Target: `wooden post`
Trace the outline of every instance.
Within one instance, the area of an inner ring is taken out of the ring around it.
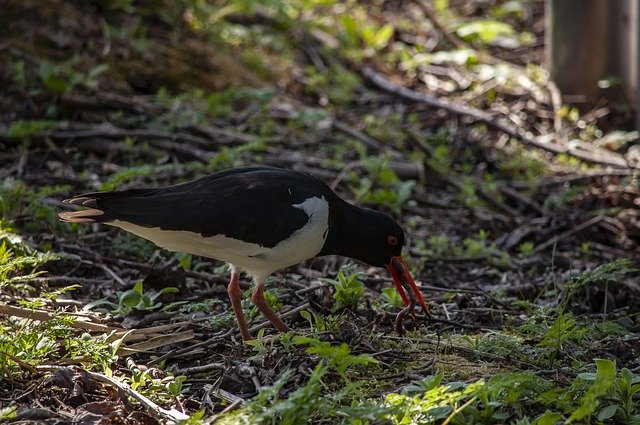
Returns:
[[[587,107],[596,103],[601,96],[605,96],[610,100],[623,102],[638,109],[640,94],[638,86],[638,71],[640,64],[638,49],[640,34],[638,22],[639,9],[638,0],[547,0],[546,7],[547,31],[546,35],[547,57],[551,78],[558,86],[566,102],[584,103]],[[613,77],[619,81],[611,87],[606,87],[602,82]]]

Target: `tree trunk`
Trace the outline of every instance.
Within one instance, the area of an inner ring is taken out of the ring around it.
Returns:
[[[547,56],[551,79],[556,82],[565,100],[569,102],[582,103],[587,107],[596,103],[601,96],[606,96],[609,100],[620,101],[636,107],[640,97],[638,90],[638,46],[639,42],[638,17],[640,7],[637,0],[547,0]],[[607,82],[612,83],[607,88]]]

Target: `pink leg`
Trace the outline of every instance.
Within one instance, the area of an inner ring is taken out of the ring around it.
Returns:
[[[264,283],[260,282],[255,285],[252,295],[252,301],[256,306],[266,317],[273,325],[278,331],[282,332],[286,332],[290,330],[288,326],[283,322],[269,306],[266,301],[264,297]]]
[[[230,281],[227,290],[237,321],[238,325],[243,341],[251,340],[251,336],[248,329],[243,313],[241,303],[241,292],[239,284],[239,272],[233,267]]]

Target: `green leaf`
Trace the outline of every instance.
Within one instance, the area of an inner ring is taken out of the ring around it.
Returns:
[[[612,385],[615,378],[616,370],[616,366],[614,361],[607,359],[596,359],[595,362],[597,366],[596,381],[607,382],[610,387]]]
[[[459,26],[456,32],[461,38],[468,39],[472,39],[476,38],[485,43],[490,43],[500,36],[512,35],[515,34],[515,30],[509,24],[493,20],[478,20],[466,23]]]
[[[192,257],[190,254],[182,253],[176,253],[175,257],[178,259],[180,267],[184,270],[191,270],[192,262]]]
[[[123,305],[132,308],[139,304],[142,297],[141,294],[133,290],[128,290],[121,294],[120,298],[119,296],[120,305]]]
[[[578,377],[581,379],[589,381],[594,381],[596,378],[596,373],[590,372],[584,372],[586,373],[582,373],[578,374]]]
[[[349,44],[353,46],[357,45],[358,37],[357,28],[357,24],[354,18],[348,15],[342,15],[342,23],[346,33],[348,37]]]
[[[60,94],[64,93],[67,89],[67,84],[65,80],[54,74],[48,74],[44,79],[44,84],[47,89],[56,94]]]
[[[619,405],[609,405],[600,411],[597,417],[599,421],[604,421],[613,417],[619,407]]]
[[[606,394],[610,388],[615,384],[615,371],[616,367],[613,361],[606,359],[596,359],[596,376],[594,381],[580,401],[580,405],[571,415],[566,423],[571,423],[589,416],[595,411],[599,404],[599,398]]]
[[[562,419],[562,415],[559,414],[548,410],[534,421],[532,425],[554,425],[559,421]]]
[[[307,320],[312,327],[313,323],[311,315],[307,310],[301,310],[299,314],[306,320]]]
[[[138,294],[142,294],[143,292],[143,284],[141,280],[138,280],[135,284],[132,290],[138,293]]]
[[[377,31],[376,31],[372,39],[372,43],[374,48],[380,49],[386,47],[389,41],[394,33],[394,28],[391,24],[386,24],[382,27]]]
[[[140,299],[140,302],[136,305],[136,309],[143,310],[152,306],[153,302],[151,298],[148,294],[143,294]]]
[[[59,123],[55,121],[48,121],[34,120],[28,121],[20,120],[12,123],[8,130],[7,135],[10,137],[20,138],[38,134],[48,130],[56,129]]]

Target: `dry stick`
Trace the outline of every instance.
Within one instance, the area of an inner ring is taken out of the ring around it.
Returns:
[[[83,370],[83,372],[87,374],[96,381],[108,384],[116,388],[125,394],[133,398],[158,417],[164,418],[172,422],[172,423],[189,419],[188,415],[173,408],[169,410],[163,408],[135,390],[131,389],[128,385],[113,378],[100,373]],[[64,367],[49,365],[36,366],[38,370],[50,372],[67,369]]]
[[[233,403],[240,402],[244,402],[244,399],[238,396],[220,388],[221,380],[217,380],[213,385],[204,385],[204,388],[207,394],[214,394],[220,398],[228,402]]]
[[[281,319],[285,319],[297,314],[304,309],[309,308],[310,304],[311,303],[307,302],[279,316]],[[250,332],[254,332],[271,325],[271,322],[266,321],[259,324],[255,325],[249,329]]]
[[[45,132],[41,134],[57,139],[90,138],[98,137],[113,138],[135,137],[149,139],[165,139],[178,142],[191,143],[200,146],[207,147],[211,147],[211,145],[218,144],[215,140],[210,140],[184,133],[173,133],[164,131],[143,129],[124,129],[112,126],[99,125],[92,128],[60,130]]]
[[[149,328],[129,330],[117,327],[113,327],[89,321],[87,315],[65,312],[64,314],[75,318],[76,320],[72,322],[71,326],[78,329],[95,332],[101,332],[107,334],[111,334],[107,341],[112,341],[119,338],[124,338],[127,342],[145,340],[145,342],[137,344],[127,347],[121,346],[118,352],[121,355],[131,355],[142,351],[146,351],[182,341],[193,339],[193,331],[189,330],[168,335],[157,334],[162,330],[169,330],[189,322],[165,325]],[[50,320],[54,317],[54,313],[44,310],[39,310],[6,305],[0,305],[0,314],[40,321],[46,321]]]
[[[121,347],[118,352],[120,354],[124,354],[124,355],[150,351],[161,347],[177,343],[194,339],[194,332],[190,328],[189,330],[165,335],[160,335],[139,343],[126,347]]]
[[[185,355],[200,348],[203,348],[215,344],[224,340],[231,336],[235,330],[234,329],[230,329],[225,332],[219,335],[214,336],[208,340],[190,346],[182,349],[177,350],[173,350],[159,357],[150,360],[148,364],[154,364],[167,359],[175,357],[179,355]]]
[[[504,184],[499,184],[498,188],[502,193],[511,198],[532,209],[542,216],[549,216],[550,212],[535,201],[531,198],[527,197],[511,187]]]
[[[559,137],[562,142],[566,142],[567,137],[564,131],[562,120],[559,112],[562,106],[561,94],[554,82],[549,81],[545,84],[548,92],[553,110],[554,133]],[[426,0],[416,0],[423,10],[428,19],[432,22],[433,26],[442,33],[445,39],[455,47],[459,49],[473,48],[463,40],[449,32],[441,23],[436,14]],[[483,59],[492,64],[504,62],[495,58],[484,52],[478,52]],[[525,71],[509,62],[509,64],[513,68],[519,69],[523,73]],[[536,97],[534,92],[530,87],[529,91]]]
[[[630,168],[637,168],[630,166],[622,156],[609,152],[600,152],[600,156],[594,151],[587,151],[568,146],[562,146],[555,143],[547,143],[537,140],[526,133],[524,130],[499,122],[497,118],[490,114],[478,109],[441,100],[392,82],[383,75],[367,65],[358,70],[363,77],[379,88],[390,93],[411,101],[446,110],[456,115],[469,117],[475,121],[483,123],[493,128],[521,141],[526,144],[556,154],[565,153],[587,162]]]
[[[638,169],[607,169],[609,170],[588,173],[577,175],[572,175],[564,176],[543,180],[538,180],[533,183],[522,183],[516,182],[512,183],[512,186],[517,189],[527,189],[543,187],[554,186],[593,180],[598,178],[609,177],[630,177],[638,175]]]
[[[598,223],[603,220],[603,216],[596,216],[562,233],[551,238],[545,242],[535,247],[532,254],[536,254],[552,246],[560,240],[567,237],[577,233],[593,225]]]
[[[20,317],[33,320],[42,321],[49,321],[54,317],[53,313],[43,310],[24,308],[6,305],[0,305],[0,314],[3,314],[14,317]],[[124,332],[125,330],[121,328],[112,327],[97,323],[86,321],[86,316],[70,313],[64,313],[77,319],[71,323],[71,327],[92,331],[109,333],[110,332]]]
[[[367,146],[372,149],[376,150],[380,150],[385,148],[381,142],[373,138],[351,126],[336,119],[334,119],[332,123],[334,128],[344,133],[349,136],[353,137],[363,142]]]
[[[98,264],[98,267],[102,269],[104,271],[120,285],[120,286],[125,287],[127,286],[127,283],[121,278],[110,268],[104,264]]]
[[[184,375],[200,373],[207,372],[214,370],[224,370],[228,367],[225,363],[219,362],[215,362],[213,363],[209,363],[204,365],[185,368],[179,369],[173,371],[174,375]]]
[[[219,388],[221,381],[221,377],[212,385],[205,385],[204,388],[206,392],[205,398],[206,397],[210,399],[210,394],[214,394],[219,398],[229,402],[232,403],[229,405],[219,413],[214,416],[214,419],[234,409],[244,402],[244,399],[223,389]]]
[[[313,285],[306,287],[306,288],[295,291],[295,295],[297,296],[301,296],[314,291],[322,288],[326,286],[322,284],[315,284],[317,285]]]
[[[451,44],[455,47],[460,49],[469,47],[468,45],[458,38],[450,33],[441,23],[438,18],[436,14],[428,3],[424,0],[416,0],[416,3],[421,6],[422,9],[429,20],[438,31],[440,31],[444,38]]]

